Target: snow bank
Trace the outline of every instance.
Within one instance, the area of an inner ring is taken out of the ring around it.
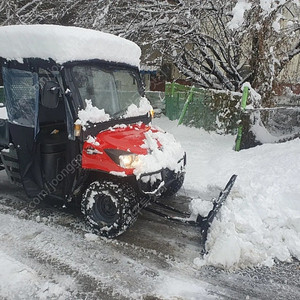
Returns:
[[[100,32],[95,30],[79,28],[68,26],[69,27],[54,25],[16,25],[12,26],[0,26],[0,37],[1,43],[6,46],[0,48],[0,56],[9,60],[15,60],[22,62],[24,58],[32,58],[37,57],[47,60],[51,58],[55,61],[60,64],[70,61],[96,59],[120,63],[124,63],[139,67],[141,51],[139,47],[134,43],[123,38],[118,37],[111,34]]]
[[[173,133],[187,153],[187,169],[186,180],[182,192],[193,197],[192,208],[195,213],[209,211],[208,201],[213,197],[218,196],[219,190],[224,187],[232,174],[237,174],[238,177],[230,195],[213,224],[209,233],[206,247],[209,252],[203,259],[199,258],[194,261],[199,266],[207,264],[229,268],[263,265],[270,266],[274,263],[274,258],[283,261],[290,261],[292,257],[300,259],[300,150],[300,140],[298,139],[281,144],[267,144],[238,152],[232,150],[234,143],[235,136],[222,136],[202,130],[183,126],[177,127],[176,122],[172,122],[164,118],[155,120],[162,128]]]

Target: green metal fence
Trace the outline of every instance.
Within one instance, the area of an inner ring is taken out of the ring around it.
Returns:
[[[174,120],[179,119],[182,123],[186,125],[204,129],[210,131],[216,131],[222,133],[236,133],[238,128],[237,123],[239,119],[240,111],[241,93],[233,93],[225,91],[221,91],[198,88],[182,85],[175,83],[167,83],[166,85],[165,96],[166,114],[169,119]]]
[[[4,103],[4,90],[3,86],[0,86],[0,103]]]
[[[248,87],[244,88],[243,94],[212,90],[180,85],[175,83],[168,83],[166,86],[165,98],[166,114],[171,120],[179,120],[178,123],[182,123],[186,125],[204,129],[210,131],[215,131],[221,133],[226,133],[237,134],[235,150],[246,149],[268,142],[278,143],[294,139],[300,137],[300,105],[296,103],[292,105],[279,107],[267,108],[246,109],[246,105],[248,98]],[[259,131],[268,134],[259,135]],[[253,127],[261,129],[258,131]]]

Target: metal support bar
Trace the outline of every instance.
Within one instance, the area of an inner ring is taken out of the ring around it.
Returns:
[[[187,218],[183,218],[172,216],[157,210],[153,208],[147,207],[146,206],[145,210],[157,215],[166,219],[172,221],[188,225],[195,226],[199,226],[200,224],[194,221],[190,220]]]
[[[203,217],[199,214],[196,221],[190,220],[190,214],[186,212],[181,211],[175,208],[159,202],[154,200],[153,204],[161,207],[167,211],[173,212],[179,214],[185,217],[180,217],[172,216],[166,213],[160,211],[152,207],[148,207],[144,208],[145,210],[155,214],[168,220],[188,225],[200,227],[201,229],[203,247],[203,251],[205,254],[205,244],[207,237],[208,231],[215,217],[219,211],[223,204],[227,198],[235,182],[237,175],[232,175],[225,187],[220,193],[218,198],[213,202],[213,207],[206,217]]]
[[[162,207],[163,208],[167,210],[175,212],[183,215],[187,217],[190,217],[190,213],[184,212],[174,208],[174,207],[169,206],[158,201],[154,201],[155,204]]]

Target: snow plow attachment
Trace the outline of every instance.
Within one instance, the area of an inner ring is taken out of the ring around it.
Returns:
[[[213,207],[209,213],[204,217],[200,215],[195,220],[191,220],[191,216],[190,213],[184,212],[179,210],[175,208],[164,204],[158,201],[155,201],[152,203],[161,208],[167,212],[163,212],[155,208],[150,205],[144,209],[168,220],[183,223],[188,225],[200,227],[201,231],[203,247],[205,253],[205,244],[207,237],[208,231],[213,221],[223,204],[227,198],[235,182],[237,175],[232,175],[230,179],[223,190],[219,194],[218,198],[213,201]],[[169,213],[177,214],[179,216],[170,215]]]

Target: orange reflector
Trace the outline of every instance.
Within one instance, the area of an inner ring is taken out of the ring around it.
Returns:
[[[153,109],[151,109],[150,113],[152,118],[154,118],[155,113]]]
[[[79,124],[75,124],[74,127],[74,135],[77,137],[79,137],[81,133],[81,125]]]

